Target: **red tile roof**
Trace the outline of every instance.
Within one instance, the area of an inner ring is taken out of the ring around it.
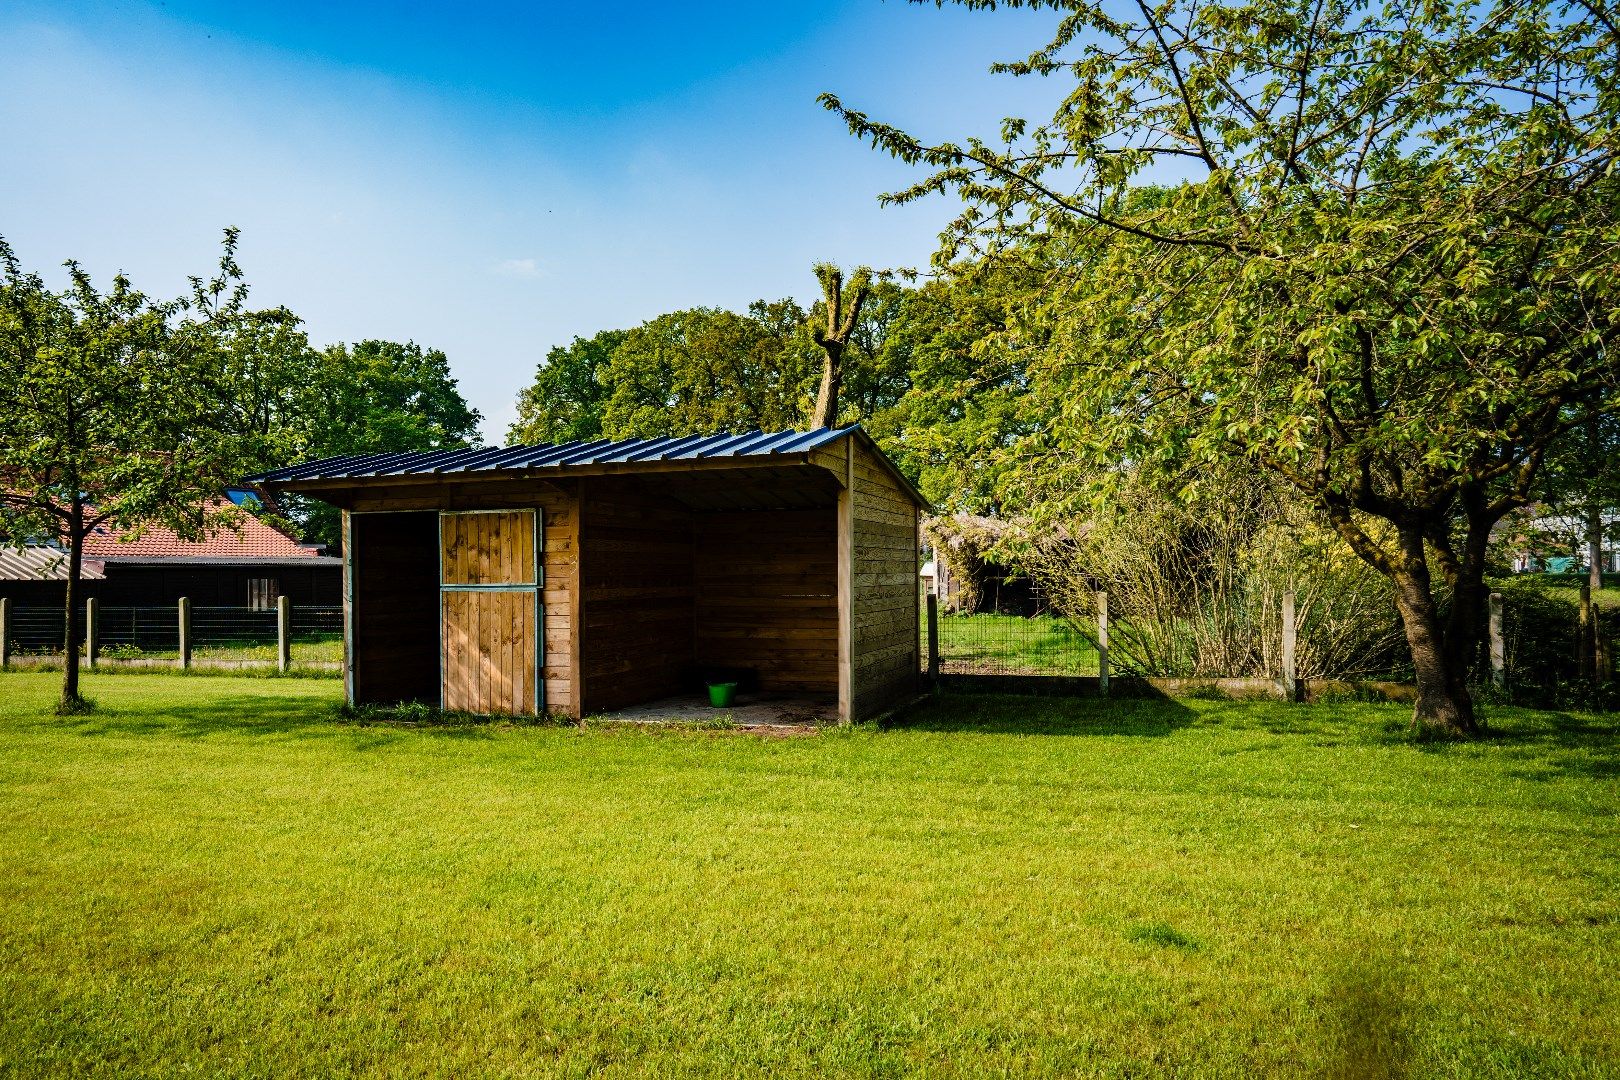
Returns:
[[[85,539],[84,553],[87,558],[234,558],[259,559],[315,558],[320,553],[314,549],[300,546],[294,538],[257,518],[244,514],[239,520],[239,528],[222,527],[197,542],[183,540],[169,529],[157,526],[149,527],[137,538],[125,541],[108,528],[99,528]],[[222,499],[218,505],[228,505]]]

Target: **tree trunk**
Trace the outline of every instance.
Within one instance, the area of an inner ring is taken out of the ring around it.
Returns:
[[[1393,575],[1397,606],[1412,655],[1418,694],[1412,722],[1415,733],[1448,738],[1476,738],[1480,730],[1467,684],[1469,652],[1477,633],[1478,593],[1484,584],[1460,582],[1454,594],[1451,618],[1443,625],[1435,599],[1421,537],[1402,536],[1403,560]]]
[[[822,376],[810,428],[832,428],[836,426],[842,375],[841,364],[842,347],[831,340],[822,341],[825,357]]]
[[[83,629],[79,607],[79,596],[82,568],[83,544],[83,507],[76,503],[70,512],[68,572],[65,587],[63,682],[59,707],[63,711],[76,711],[84,703],[79,690],[80,660],[80,647]]]

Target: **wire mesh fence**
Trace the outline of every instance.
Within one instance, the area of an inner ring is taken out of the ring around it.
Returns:
[[[278,643],[278,611],[235,607],[193,606],[190,611],[190,641],[193,657],[229,660],[276,660]],[[106,659],[179,658],[181,615],[178,605],[155,606],[98,606],[95,622],[95,638],[99,655]],[[342,657],[343,612],[339,606],[294,606],[290,608],[289,646],[292,660],[297,663],[339,662]],[[11,610],[10,648],[17,655],[59,655],[63,645],[65,612],[59,607],[29,606]]]
[[[1067,620],[1048,614],[960,614],[941,611],[938,616],[939,661],[942,674],[1096,676],[1099,672],[1099,657],[1093,641],[1078,632]],[[925,668],[928,661],[927,618],[926,609],[919,620],[922,636],[920,652]]]

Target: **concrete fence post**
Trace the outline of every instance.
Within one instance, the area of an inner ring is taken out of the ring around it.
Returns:
[[[88,597],[85,602],[85,651],[89,667],[96,667],[99,657],[99,605],[96,597]]]
[[[1488,625],[1489,659],[1493,686],[1500,688],[1506,685],[1505,643],[1504,630],[1504,595],[1498,591],[1492,591],[1488,598]]]
[[[1596,672],[1595,641],[1595,624],[1590,583],[1582,582],[1580,586],[1578,610],[1578,634],[1576,656],[1578,674],[1584,677],[1595,677]]]
[[[290,668],[291,611],[290,598],[282,594],[277,601],[277,638],[278,642],[277,661],[278,671],[285,672]]]
[[[10,662],[13,640],[12,611],[10,598],[0,598],[0,667],[8,666]]]
[[[189,597],[181,597],[177,602],[179,656],[182,669],[190,669],[192,661],[192,619],[191,602]]]
[[[1284,701],[1295,702],[1300,701],[1300,690],[1297,675],[1297,639],[1296,594],[1291,590],[1284,593],[1282,597],[1281,680]]]
[[[1104,695],[1108,694],[1110,678],[1108,593],[1100,590],[1097,595],[1098,629],[1097,641],[1098,647],[1098,681],[1099,692]]]
[[[929,593],[926,598],[926,613],[928,660],[928,676],[932,688],[938,689],[940,674],[939,619],[937,594]]]

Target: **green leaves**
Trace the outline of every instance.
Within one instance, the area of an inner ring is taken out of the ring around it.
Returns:
[[[233,421],[233,386],[224,356],[231,329],[243,323],[245,294],[234,259],[235,233],[226,234],[218,275],[207,282],[195,278],[190,298],[153,301],[119,274],[103,292],[77,264],[68,263],[70,284],[62,293],[50,292],[37,275],[23,273],[8,248],[4,250],[5,276],[0,282],[0,530],[15,540],[66,540],[101,523],[126,531],[158,522],[193,537],[210,522],[212,500],[244,470],[246,445]]]

